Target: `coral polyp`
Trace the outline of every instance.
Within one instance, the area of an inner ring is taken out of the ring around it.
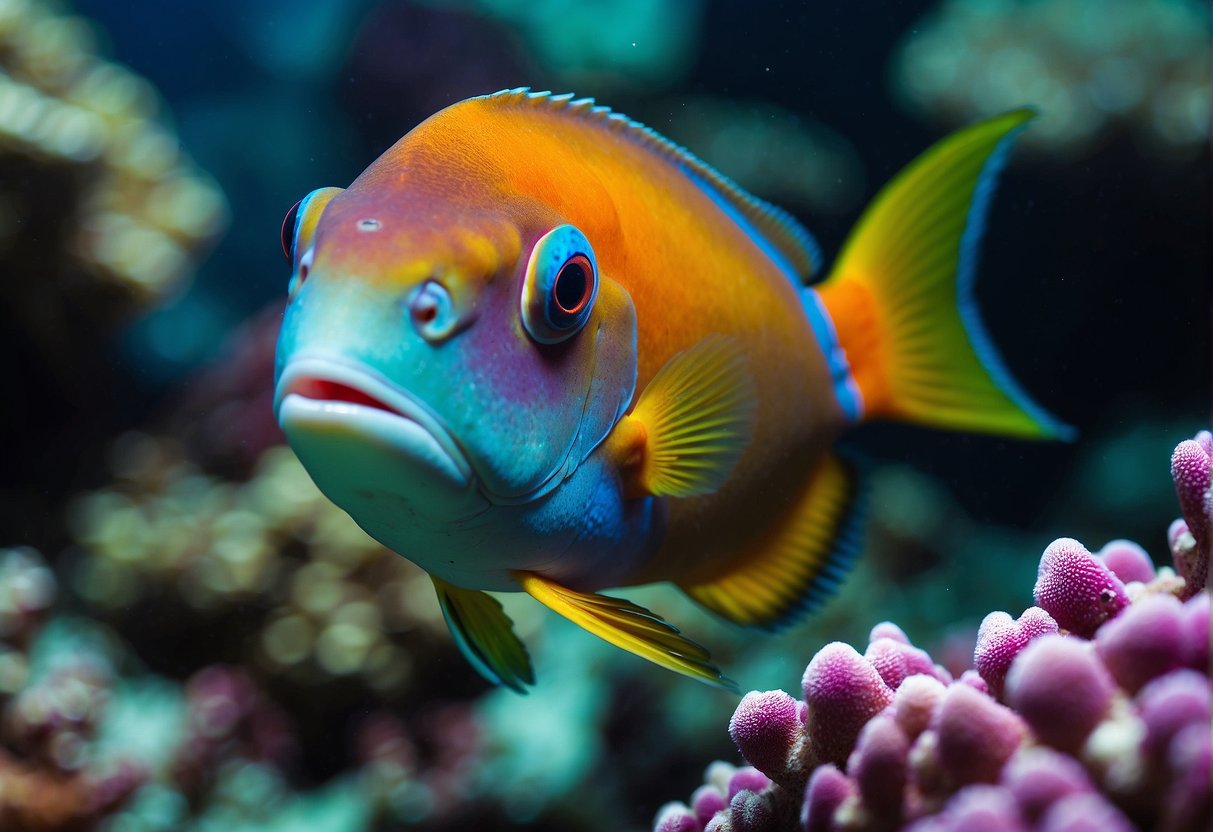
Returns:
[[[1075,539],[1058,538],[1041,554],[1033,605],[1014,618],[1003,610],[989,613],[979,630],[972,668],[954,679],[887,621],[874,627],[864,654],[839,641],[821,648],[805,668],[801,701],[782,691],[753,692],[744,696],[729,725],[730,736],[755,772],[742,784],[735,773],[722,778],[717,763],[689,804],[667,803],[654,822],[655,832],[753,832],[911,829],[920,832],[989,828],[1014,830],[1161,829],[1177,832],[1205,829],[1211,810],[1210,764],[1209,593],[1204,585],[1208,570],[1209,434],[1203,432],[1177,448],[1171,469],[1185,517],[1183,533],[1170,533],[1177,571],[1154,568],[1137,544],[1114,540],[1095,555]]]

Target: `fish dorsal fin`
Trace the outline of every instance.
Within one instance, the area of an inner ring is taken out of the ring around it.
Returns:
[[[706,649],[683,636],[659,615],[624,599],[575,591],[533,572],[517,572],[513,575],[526,592],[549,608],[610,643],[668,669],[720,688],[736,691],[736,684],[723,676]]]
[[[534,676],[526,648],[513,631],[512,623],[496,599],[482,591],[463,589],[431,575],[437,593],[441,608],[457,646],[476,670],[491,683],[504,685],[520,693],[526,693],[526,685],[534,685]]]
[[[482,96],[482,100],[546,108],[600,123],[606,128],[624,134],[639,145],[649,148],[679,168],[745,231],[765,253],[783,269],[796,284],[807,282],[819,269],[823,258],[816,240],[790,213],[747,192],[732,180],[682,147],[651,128],[605,106],[597,105],[593,98],[576,98],[571,93],[555,95],[550,92],[533,92],[526,86]]]

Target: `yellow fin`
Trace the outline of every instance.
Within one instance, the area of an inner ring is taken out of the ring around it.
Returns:
[[[484,592],[462,588],[431,576],[447,624],[457,645],[472,666],[491,683],[504,685],[520,693],[526,693],[525,685],[534,685],[534,675],[526,648],[513,631],[512,622],[496,599]]]
[[[657,496],[686,497],[712,493],[723,484],[750,439],[756,403],[755,387],[738,344],[725,336],[711,336],[668,360],[646,387],[630,417],[643,425],[646,440],[637,481],[644,492]]]
[[[901,419],[939,428],[985,432],[1025,438],[1071,438],[1074,431],[1038,407],[1008,373],[978,316],[973,289],[981,237],[996,175],[1003,165],[1013,138],[1033,116],[1032,110],[1021,109],[971,125],[938,142],[910,164],[881,190],[854,228],[829,278],[815,289],[829,313],[862,398],[865,417]]]
[[[787,625],[825,600],[842,580],[859,551],[862,525],[859,477],[853,466],[834,455],[827,455],[818,465],[802,493],[781,520],[749,552],[733,561],[732,571],[700,583],[680,585],[685,592],[708,609],[737,624],[774,629]]]
[[[737,692],[736,684],[725,678],[711,660],[707,650],[684,637],[660,616],[627,600],[571,590],[534,573],[518,572],[513,574],[526,592],[549,608],[610,643],[668,669],[714,686]]]

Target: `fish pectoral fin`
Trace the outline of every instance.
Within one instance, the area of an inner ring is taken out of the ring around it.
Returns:
[[[595,635],[612,644],[668,669],[717,687],[736,692],[736,684],[723,676],[706,649],[681,635],[678,630],[657,614],[624,599],[574,591],[532,572],[518,572],[513,574],[525,591],[541,603]]]
[[[863,508],[861,481],[856,466],[834,454],[824,456],[786,512],[759,541],[733,561],[727,572],[679,583],[680,588],[700,604],[736,624],[773,629],[788,625],[827,599],[841,581],[860,550]]]
[[[497,600],[483,591],[460,588],[431,575],[443,614],[455,642],[470,664],[485,678],[495,684],[501,684],[519,693],[526,693],[526,685],[534,685],[534,675],[526,647],[513,631],[512,621],[505,613]]]
[[[757,395],[738,342],[725,336],[711,336],[671,358],[655,375],[641,395],[632,414],[620,423],[631,435],[644,438],[633,471],[628,474],[630,490],[657,496],[688,497],[712,493],[724,484],[752,435]]]

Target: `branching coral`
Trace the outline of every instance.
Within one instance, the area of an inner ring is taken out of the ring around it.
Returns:
[[[1096,556],[1072,538],[1055,540],[1041,556],[1033,605],[1015,619],[1005,612],[990,612],[980,628],[972,669],[955,680],[889,622],[874,627],[864,655],[837,641],[822,648],[805,669],[801,701],[781,691],[751,692],[739,704],[728,730],[750,768],[734,770],[715,763],[688,805],[674,802],[661,809],[653,828],[659,832],[763,832],[767,830],[883,830],[904,828],[922,832],[968,829],[1051,830],[1156,828],[1173,832],[1203,829],[1210,815],[1210,723],[1208,554],[1210,435],[1206,431],[1177,448],[1171,468],[1185,517],[1183,530],[1170,535],[1178,576],[1167,567],[1156,571],[1139,545],[1113,540]]]

